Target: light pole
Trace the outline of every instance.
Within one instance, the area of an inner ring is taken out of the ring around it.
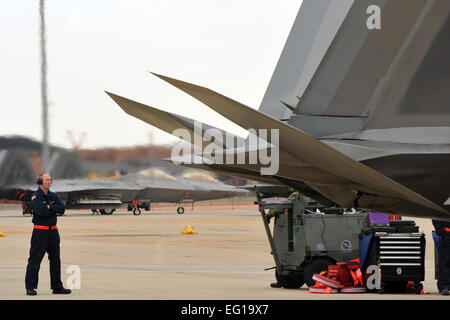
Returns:
[[[41,155],[43,171],[48,172],[49,156],[48,133],[48,110],[47,87],[47,67],[46,48],[45,25],[45,5],[44,0],[39,0],[40,26],[40,34],[41,68],[41,93],[42,115],[43,134],[42,149],[42,155]]]

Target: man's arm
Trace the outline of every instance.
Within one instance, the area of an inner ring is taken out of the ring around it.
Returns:
[[[33,211],[33,214],[35,214],[39,216],[44,216],[48,217],[56,214],[50,210],[45,201],[42,197],[34,195],[33,195],[31,199],[31,200],[30,204]]]
[[[55,213],[63,214],[65,211],[65,207],[63,203],[59,197],[55,192],[52,196],[52,202],[50,206],[52,211]]]

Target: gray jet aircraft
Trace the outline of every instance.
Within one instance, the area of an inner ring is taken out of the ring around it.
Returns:
[[[212,175],[206,172],[183,170],[173,175],[159,168],[149,168],[140,172],[127,174],[117,178],[106,178],[93,180],[81,179],[65,179],[55,180],[52,186],[52,191],[57,192],[68,209],[79,209],[88,208],[100,209],[101,214],[112,214],[115,208],[121,207],[122,203],[128,203],[135,215],[139,215],[141,211],[138,205],[143,202],[166,202],[180,204],[176,211],[180,214],[184,213],[183,204],[195,201],[217,199],[238,196],[247,196],[251,194],[246,190],[222,183]],[[33,192],[37,189],[37,185],[20,183],[6,186],[0,186],[0,198],[23,201],[24,214],[30,213],[29,201]],[[149,204],[142,206],[149,209]]]
[[[279,171],[272,175],[260,175],[261,164],[224,164],[207,162],[201,165],[190,165],[273,184],[286,184],[325,205],[364,209],[382,213],[450,220],[450,40],[450,1],[446,0],[304,0],[301,7],[259,109],[255,110],[207,88],[160,75],[154,74],[246,129],[279,129]],[[109,93],[113,100],[127,113],[170,133],[177,128],[193,129],[193,120],[170,113]],[[247,140],[244,147],[234,149],[235,156],[244,155],[247,161],[252,145]],[[204,159],[211,159],[213,155],[202,153]]]

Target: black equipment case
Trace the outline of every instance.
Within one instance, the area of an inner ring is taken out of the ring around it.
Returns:
[[[390,292],[405,293],[409,281],[414,282],[412,287],[418,295],[422,292],[423,286],[420,282],[424,281],[425,271],[425,237],[424,233],[418,232],[418,228],[413,221],[392,221],[389,226],[379,226],[375,225],[371,226],[370,231],[374,233],[367,259],[367,266],[372,265],[376,265],[380,268],[381,276],[381,287],[377,290],[379,293]]]

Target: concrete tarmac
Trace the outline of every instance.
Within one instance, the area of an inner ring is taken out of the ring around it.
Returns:
[[[220,300],[266,299],[275,300],[306,300],[365,299],[386,300],[405,299],[412,300],[449,299],[438,294],[434,277],[434,252],[431,234],[433,228],[429,219],[414,219],[426,235],[427,241],[425,291],[430,294],[334,294],[326,295],[309,293],[306,285],[299,289],[270,288],[270,283],[275,281],[274,270],[264,271],[265,268],[274,267],[274,263],[259,212],[255,209],[226,209],[214,210],[196,209],[192,212],[188,207],[182,216],[173,211],[143,211],[139,217],[121,209],[110,215],[94,215],[87,211],[68,210],[64,216],[58,218],[58,226],[61,238],[62,279],[66,287],[75,284],[74,280],[78,269],[80,289],[73,289],[70,295],[51,295],[48,256],[43,259],[39,276],[38,296],[25,296],[24,280],[32,230],[31,217],[22,215],[21,206],[0,204],[0,232],[6,233],[6,237],[0,237],[0,299],[36,300],[40,299],[87,300],[121,299]],[[198,233],[194,235],[180,234],[186,225],[191,225]]]

